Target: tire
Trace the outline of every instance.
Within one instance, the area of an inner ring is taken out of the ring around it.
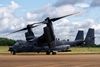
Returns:
[[[12,55],[16,55],[16,52],[14,51],[12,51]]]
[[[52,55],[56,55],[56,52],[52,52]]]
[[[50,55],[50,52],[48,51],[47,50],[46,55]]]

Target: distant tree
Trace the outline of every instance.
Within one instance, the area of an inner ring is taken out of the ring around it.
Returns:
[[[0,46],[10,46],[14,44],[15,42],[16,41],[11,39],[5,38],[0,38]]]

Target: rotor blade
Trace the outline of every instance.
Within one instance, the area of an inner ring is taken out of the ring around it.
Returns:
[[[21,32],[19,31],[27,30],[27,28],[25,28],[18,30],[11,33]],[[34,28],[40,25],[36,25],[31,27]]]
[[[18,32],[25,30],[27,30],[27,28],[23,28],[23,29],[18,30],[11,33],[10,34]]]
[[[53,22],[63,18],[66,17],[76,14],[80,13],[78,12],[79,13],[75,13],[67,15],[61,17],[49,19],[52,21],[53,21]]]

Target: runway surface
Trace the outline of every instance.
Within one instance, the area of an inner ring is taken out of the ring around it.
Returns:
[[[100,67],[100,55],[14,55],[16,56],[10,55],[0,55],[0,67]]]

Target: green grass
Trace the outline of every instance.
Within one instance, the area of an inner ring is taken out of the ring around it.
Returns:
[[[70,49],[73,51],[71,52],[76,53],[100,53],[100,48],[96,47],[74,47]]]
[[[0,46],[0,53],[7,53],[8,52],[8,48],[10,47],[7,46]]]

